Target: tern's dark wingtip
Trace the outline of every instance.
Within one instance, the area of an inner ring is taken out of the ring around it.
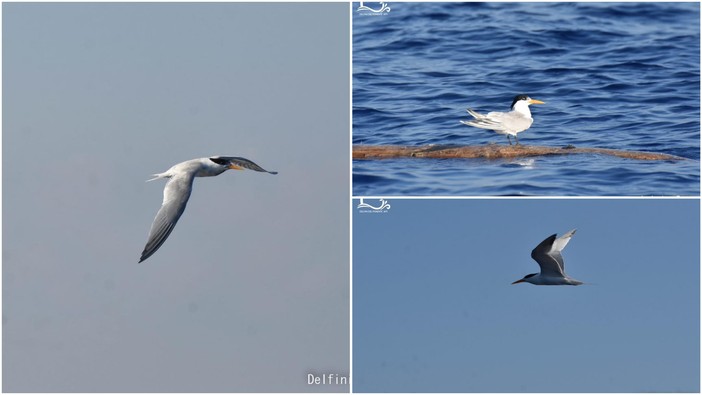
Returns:
[[[276,171],[266,171],[270,174],[271,174],[275,175],[279,173]]]

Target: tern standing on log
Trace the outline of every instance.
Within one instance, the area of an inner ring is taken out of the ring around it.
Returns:
[[[194,177],[205,177],[216,176],[230,169],[239,170],[249,169],[260,172],[266,172],[272,174],[278,174],[275,172],[267,171],[248,159],[237,157],[227,157],[217,156],[190,160],[174,165],[164,173],[154,174],[155,178],[147,181],[151,181],[161,178],[170,178],[164,189],[163,203],[152,224],[146,245],[141,255],[139,263],[147,259],[158,250],[168,237],[184,211],[191,193]]]
[[[520,145],[516,134],[529,128],[533,121],[529,107],[532,104],[546,104],[540,100],[532,99],[526,95],[519,95],[514,98],[511,107],[511,111],[507,112],[490,112],[485,115],[480,114],[468,108],[467,112],[475,118],[472,120],[466,121],[460,120],[463,124],[479,128],[492,130],[497,133],[507,135],[510,145],[512,145],[510,136],[514,136],[517,145]]]
[[[560,237],[556,239],[556,234],[551,235],[543,241],[532,251],[531,256],[539,265],[541,269],[541,273],[528,274],[523,278],[512,283],[513,284],[526,282],[536,285],[580,285],[584,283],[571,278],[565,274],[564,263],[561,253],[575,232],[575,228]]]

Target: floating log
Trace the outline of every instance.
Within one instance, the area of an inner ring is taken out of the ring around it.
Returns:
[[[380,159],[405,157],[428,158],[472,158],[495,159],[556,155],[579,154],[587,153],[607,155],[630,159],[647,160],[680,160],[685,158],[666,154],[598,148],[578,148],[571,145],[564,147],[557,147],[489,144],[478,146],[434,145],[420,146],[404,146],[384,145],[380,146],[360,145],[353,146],[352,159]]]

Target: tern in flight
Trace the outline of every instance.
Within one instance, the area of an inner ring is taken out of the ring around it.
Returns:
[[[216,156],[212,157],[189,160],[175,165],[163,173],[155,174],[151,181],[162,178],[169,178],[164,189],[162,205],[153,221],[146,245],[141,255],[139,263],[147,259],[158,250],[170,234],[184,211],[191,193],[194,177],[205,177],[216,176],[230,169],[239,170],[246,169],[273,174],[278,172],[267,171],[248,159],[237,157]]]
[[[569,242],[576,230],[574,229],[561,236],[560,238],[556,238],[556,234],[551,235],[543,241],[532,251],[531,256],[539,265],[541,269],[541,273],[528,274],[523,278],[512,283],[513,284],[526,282],[536,285],[580,285],[584,283],[571,278],[565,274],[564,265],[564,261],[561,252]]]
[[[461,120],[460,122],[466,125],[484,129],[492,130],[497,133],[507,135],[510,145],[512,145],[510,136],[514,136],[518,146],[519,144],[517,133],[527,130],[531,125],[533,121],[529,107],[532,104],[545,104],[543,101],[532,99],[526,95],[519,95],[514,98],[511,107],[511,111],[507,112],[490,112],[485,115],[476,112],[468,108],[467,112],[475,118],[473,120],[465,121]]]

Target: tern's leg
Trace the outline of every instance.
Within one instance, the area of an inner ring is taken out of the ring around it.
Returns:
[[[508,140],[510,145],[512,145],[510,137],[510,135],[507,135]]]
[[[515,138],[517,146],[518,145],[520,145],[520,143],[519,143],[517,135],[515,133]]]

